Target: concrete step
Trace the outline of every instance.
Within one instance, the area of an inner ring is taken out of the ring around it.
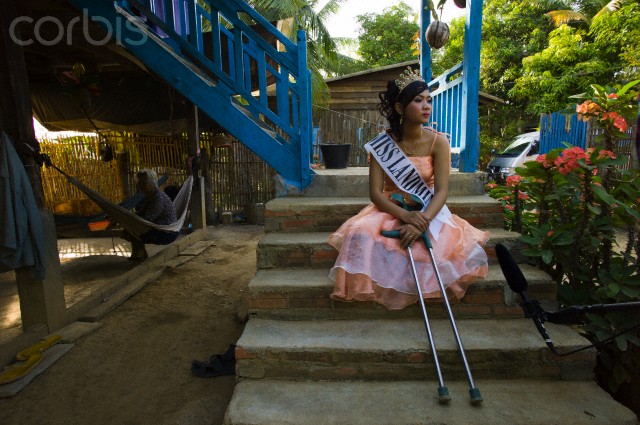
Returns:
[[[302,192],[296,192],[292,190],[287,191],[289,196],[322,197],[368,197],[368,179],[369,167],[349,167],[344,169],[327,169],[315,170],[317,173],[313,176],[311,184]],[[480,172],[472,173],[461,173],[455,170],[451,172],[449,182],[449,196],[455,196],[478,195],[484,194],[484,173]]]
[[[315,268],[328,268],[332,267],[337,256],[337,251],[327,243],[329,232],[297,232],[289,233],[278,232],[265,234],[258,243],[257,250],[257,269],[302,267]],[[519,233],[508,231],[501,228],[486,229],[491,233],[490,239],[485,246],[490,262],[496,263],[495,248],[496,243],[502,243],[509,248],[516,261],[523,261],[522,257],[518,255],[519,247],[517,240]]]
[[[427,425],[630,425],[637,424],[636,416],[630,410],[619,404],[593,382],[499,380],[481,381],[477,384],[485,401],[479,407],[469,404],[468,387],[464,381],[445,382],[453,399],[448,405],[438,405],[436,389],[439,383],[432,381],[365,382],[307,382],[275,380],[245,380],[237,384],[225,417],[225,425]]]
[[[371,203],[368,197],[288,197],[284,198],[277,198],[268,202],[265,207],[265,232],[293,232],[334,231],[349,218],[355,215],[363,208]],[[453,213],[463,218],[476,227],[484,229],[489,228],[504,228],[503,208],[498,201],[484,194],[471,196],[449,196],[447,204]]]
[[[420,309],[418,303],[398,311],[392,311],[379,304],[371,302],[342,302],[329,299],[335,283],[329,278],[327,269],[274,269],[270,270],[258,270],[248,287],[246,295],[249,314],[253,317],[289,320],[380,318],[419,317]],[[455,299],[449,300],[456,318],[507,318],[522,317],[523,313],[518,304],[521,300],[507,286],[499,264],[490,264],[488,277],[473,284],[461,300]],[[531,298],[545,302],[545,308],[551,310],[555,307],[556,295],[556,285],[546,273],[528,265],[520,265],[529,285],[528,292]],[[442,300],[428,300],[427,305],[431,317],[446,317],[446,311]]]
[[[236,348],[236,375],[240,378],[263,379],[268,378],[330,380],[434,380],[436,373],[422,317],[412,319],[377,320],[293,321],[255,319],[249,320]],[[476,380],[491,379],[585,380],[592,379],[596,353],[593,348],[565,357],[552,355],[530,319],[516,319],[456,320],[460,335],[473,376]],[[443,376],[451,380],[463,380],[466,376],[449,321],[445,319],[429,319]],[[550,325],[546,328],[560,353],[588,345],[588,341],[566,326]]]

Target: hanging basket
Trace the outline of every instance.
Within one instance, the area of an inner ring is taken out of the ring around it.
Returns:
[[[458,7],[461,8],[465,8],[466,6],[466,0],[454,0],[454,4]]]
[[[447,24],[438,20],[434,20],[428,27],[425,33],[425,38],[430,47],[434,49],[439,49],[445,45],[448,40],[450,33],[449,28]]]

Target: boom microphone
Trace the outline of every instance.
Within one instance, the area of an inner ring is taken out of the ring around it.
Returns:
[[[557,354],[552,342],[544,326],[545,314],[538,300],[533,300],[529,299],[527,291],[528,283],[521,270],[518,266],[507,248],[502,243],[497,243],[495,249],[500,266],[510,288],[514,292],[520,295],[523,302],[520,304],[527,318],[532,318],[537,329],[548,347],[553,353]]]

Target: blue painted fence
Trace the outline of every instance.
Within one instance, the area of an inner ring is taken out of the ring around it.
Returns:
[[[564,147],[563,142],[586,149],[586,144],[588,128],[588,123],[578,119],[577,114],[569,115],[565,115],[558,112],[550,114],[542,114],[540,122],[540,153],[545,154],[554,149]]]
[[[463,67],[462,62],[445,72],[441,75],[428,83],[433,100],[433,113],[430,119],[430,124],[439,131],[446,133],[450,136],[450,144],[452,153],[459,153],[461,148],[462,116],[460,112],[462,108],[463,98],[463,78],[461,74]]]

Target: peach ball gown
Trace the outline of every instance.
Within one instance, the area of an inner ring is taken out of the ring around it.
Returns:
[[[329,237],[329,243],[340,252],[329,276],[336,283],[330,298],[342,301],[374,301],[392,309],[401,309],[417,301],[418,297],[407,251],[401,247],[399,239],[384,238],[379,232],[399,228],[402,222],[389,214],[379,211],[375,205],[371,204],[349,219]],[[488,270],[488,259],[483,247],[489,237],[489,233],[475,228],[462,218],[452,214],[441,227],[437,240],[431,235],[434,255],[440,274],[449,296],[462,298],[469,285],[479,278],[487,277]],[[437,298],[441,296],[436,276],[424,243],[420,240],[412,243],[412,250],[424,298]],[[434,179],[432,155],[409,158],[426,183],[433,189]],[[402,193],[385,174],[384,194]],[[434,229],[433,222],[430,229]]]

